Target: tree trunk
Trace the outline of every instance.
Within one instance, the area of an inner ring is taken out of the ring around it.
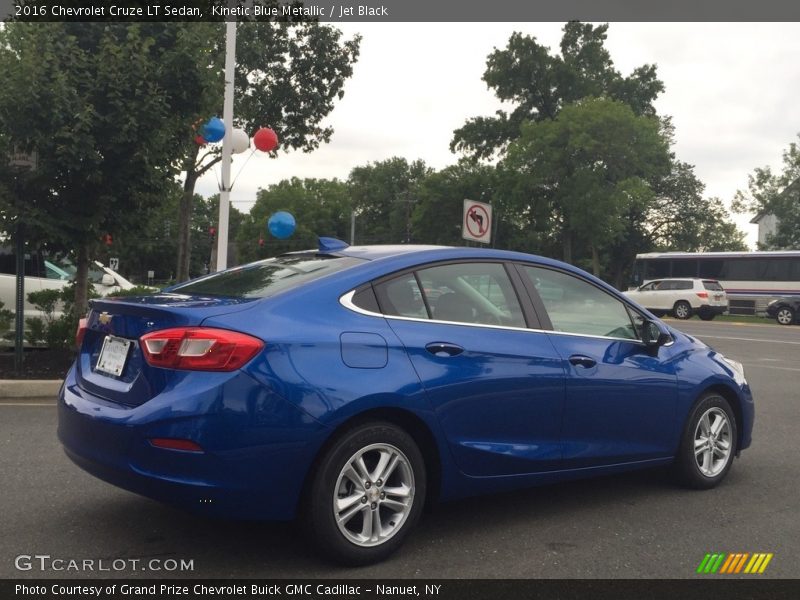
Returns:
[[[78,249],[75,294],[74,306],[75,314],[78,318],[82,318],[88,312],[88,281],[89,259],[89,249],[88,244],[81,244]]]
[[[563,233],[563,258],[564,262],[571,264],[572,262],[572,232],[566,228]]]
[[[199,145],[195,147],[185,162],[186,178],[183,188],[183,192],[180,202],[178,228],[178,245],[176,269],[176,281],[181,282],[189,279],[189,269],[191,257],[191,221],[193,210],[194,189],[197,181],[198,175],[195,169],[195,164],[199,151]]]
[[[599,278],[600,274],[600,269],[599,254],[595,245],[593,244],[591,245],[592,259],[593,275]]]

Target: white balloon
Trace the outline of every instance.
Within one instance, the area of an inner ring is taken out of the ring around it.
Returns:
[[[232,153],[236,154],[244,152],[250,148],[250,140],[247,134],[243,129],[237,128],[233,128],[231,133]]]

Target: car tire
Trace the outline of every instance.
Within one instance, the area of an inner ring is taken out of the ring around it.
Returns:
[[[730,469],[737,451],[738,432],[735,416],[729,402],[717,393],[708,393],[701,397],[692,410],[684,428],[675,464],[675,472],[681,484],[696,489],[710,489],[719,484]]]
[[[701,320],[706,321],[711,321],[717,316],[713,313],[699,313],[698,315]]]
[[[681,300],[676,302],[673,308],[673,314],[675,318],[683,320],[688,319],[692,316],[692,308],[690,304],[685,301]]]
[[[795,316],[793,311],[789,306],[784,306],[779,308],[776,313],[776,322],[781,325],[790,325],[794,323]]]
[[[424,459],[415,441],[406,431],[389,422],[370,422],[351,429],[338,438],[327,450],[316,468],[308,489],[304,523],[319,552],[331,561],[350,566],[371,564],[385,559],[399,548],[420,517],[426,496],[426,472]]]

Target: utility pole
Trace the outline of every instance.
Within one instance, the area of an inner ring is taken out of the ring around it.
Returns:
[[[223,119],[225,129],[222,151],[221,182],[220,193],[218,229],[216,270],[219,271],[227,269],[227,263],[229,228],[229,214],[231,183],[231,166],[234,92],[235,60],[236,46],[236,20],[229,16],[232,20],[226,22],[225,88],[224,92]]]

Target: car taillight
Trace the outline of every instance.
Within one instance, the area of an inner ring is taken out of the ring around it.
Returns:
[[[699,298],[706,299],[708,298],[708,292],[704,291],[700,292],[697,292],[696,294]]]
[[[84,317],[79,320],[78,327],[76,331],[75,338],[76,347],[79,348],[81,347],[87,328],[88,319]]]
[[[152,366],[166,368],[188,370],[219,371],[232,371],[241,367],[256,355],[264,346],[262,341],[242,333],[221,329],[198,327],[180,327],[151,332],[140,337],[140,344],[145,360]]]

